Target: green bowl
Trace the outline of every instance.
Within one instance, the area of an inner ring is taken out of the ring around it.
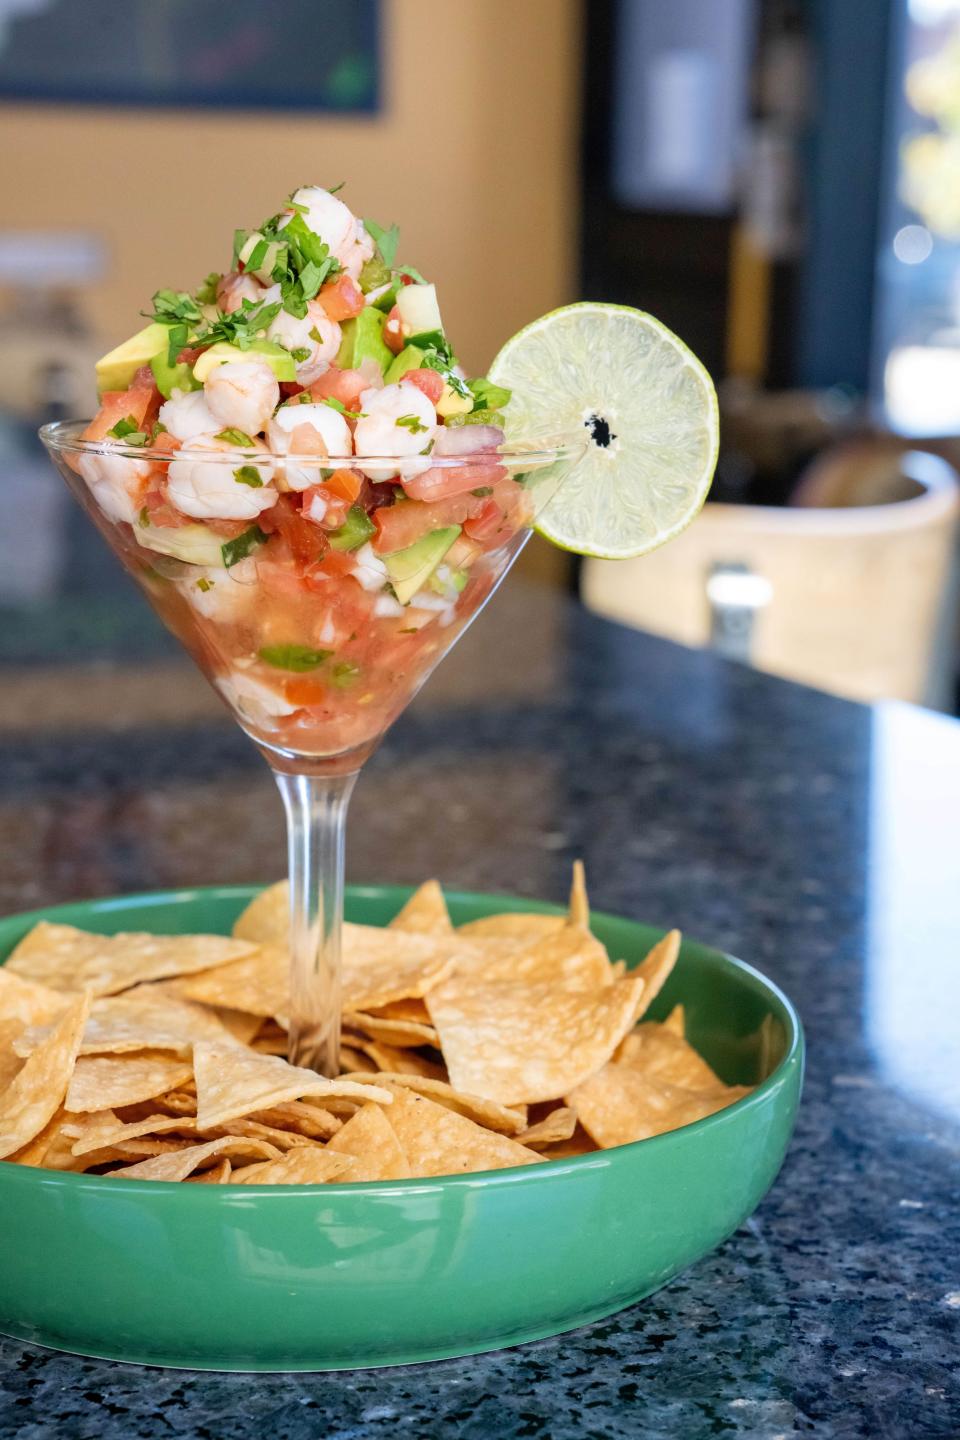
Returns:
[[[89,1356],[195,1369],[285,1371],[395,1365],[453,1357],[535,1340],[605,1317],[650,1294],[720,1243],[751,1213],[778,1173],[793,1126],[802,1082],[803,1040],[799,1018],[787,998],[756,970],[731,957],[688,940],[672,977],[651,1010],[656,1019],[682,1000],[691,1040],[727,1082],[758,1083],[753,1093],[720,1113],[651,1140],[539,1166],[446,1178],[316,1187],[182,1186],[49,1171],[0,1162],[0,1206],[4,1231],[0,1272],[0,1331],[16,1338]],[[238,887],[166,892],[69,904],[0,920],[0,957],[42,917],[100,931],[225,932],[256,889]],[[615,956],[637,963],[661,932],[625,919],[596,914],[594,929]],[[410,893],[400,887],[353,887],[346,900],[349,919],[384,924]],[[456,923],[506,909],[548,911],[555,907],[498,896],[453,893],[447,897]]]

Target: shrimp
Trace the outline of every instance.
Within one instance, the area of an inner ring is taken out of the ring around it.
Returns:
[[[237,448],[212,433],[195,437],[183,445],[169,465],[167,484],[168,499],[181,513],[197,518],[251,520],[276,503],[278,493],[272,484],[273,466],[271,460],[260,458],[260,451],[266,456],[266,447],[257,440],[252,447]],[[233,465],[229,460],[230,455],[236,457]]]
[[[103,514],[111,521],[132,523],[136,520],[142,501],[142,496],[150,469],[149,463],[117,454],[98,453],[82,455],[76,464]]]
[[[203,385],[206,402],[218,423],[225,427],[236,427],[248,435],[255,436],[265,429],[280,399],[279,385],[271,367],[264,359],[252,358],[247,360],[226,362],[213,369]]]
[[[231,707],[244,719],[261,729],[278,729],[276,721],[280,718],[293,714],[297,707],[289,702],[279,693],[264,683],[240,671],[234,671],[231,675],[218,677],[215,683]]]
[[[358,280],[364,264],[374,256],[374,242],[365,229],[362,221],[358,219],[355,223],[354,233],[351,241],[338,255],[344,270],[354,281]]]
[[[307,358],[296,362],[296,374],[298,382],[306,386],[326,372],[338,353],[342,338],[341,327],[335,322],[330,320],[318,302],[310,301],[307,307],[307,314],[301,319],[282,309],[267,328],[267,338],[281,344],[291,351],[304,350],[308,352]],[[282,298],[278,284],[265,293],[266,303],[272,303]]]
[[[245,273],[232,272],[221,277],[217,285],[216,295],[218,308],[228,314],[233,313],[240,309],[244,299],[257,303],[264,297],[264,289],[253,276]]]
[[[338,458],[351,457],[353,448],[351,432],[345,418],[332,407],[320,402],[303,404],[296,399],[280,407],[268,424],[267,439],[274,453],[289,455],[284,467],[284,480],[289,489],[302,491],[319,482],[318,465],[332,455]],[[295,435],[302,426],[316,437],[315,458],[311,459],[303,442],[304,437]],[[291,456],[299,452],[303,457],[303,463],[295,464]]]
[[[354,436],[355,451],[358,456],[420,456],[431,448],[437,432],[437,417],[433,404],[418,387],[409,382],[402,381],[377,390],[369,389],[361,397],[363,412],[356,425]],[[428,455],[421,458],[403,462],[399,467],[400,478],[411,478],[430,467]],[[363,472],[373,481],[387,480],[398,471],[396,465],[362,465]]]
[[[222,622],[235,621],[256,604],[256,562],[251,556],[236,563],[231,569],[215,567],[191,566],[189,575],[174,582],[192,608],[205,617]]]
[[[292,197],[292,203],[310,230],[328,245],[330,254],[341,261],[341,252],[346,252],[356,239],[356,220],[349,208],[335,196],[321,187],[307,186],[297,190]],[[282,227],[289,223],[292,215],[280,222]]]
[[[208,406],[205,393],[201,390],[186,392],[175,390],[172,396],[160,407],[159,419],[169,433],[181,441],[188,441],[202,434],[215,432],[218,428],[218,421]]]

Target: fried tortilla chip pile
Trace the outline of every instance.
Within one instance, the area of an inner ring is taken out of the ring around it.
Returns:
[[[386,929],[347,924],[344,939],[344,1026],[341,1077],[331,1081],[287,1063],[287,888],[283,883],[263,891],[237,920],[233,937],[125,934],[104,937],[63,925],[40,923],[22,940],[0,971],[0,1159],[35,1167],[196,1184],[308,1184],[398,1180],[528,1165],[624,1144],[680,1127],[728,1105],[749,1091],[724,1084],[686,1040],[680,1006],[661,1024],[642,1019],[677,962],[680,935],[671,931],[632,972],[591,935],[582,867],[577,865],[568,915],[498,914],[454,928],[438,883],[422,885]]]

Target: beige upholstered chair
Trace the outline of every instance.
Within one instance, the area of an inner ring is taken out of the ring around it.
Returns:
[[[888,443],[869,441],[838,446],[813,465],[798,485],[792,506],[780,508],[709,503],[691,527],[665,548],[634,562],[587,561],[580,588],[586,606],[605,616],[692,646],[709,646],[768,671],[854,699],[900,698],[936,706],[947,702],[957,599],[953,582],[960,488],[956,471],[937,455],[892,449]]]

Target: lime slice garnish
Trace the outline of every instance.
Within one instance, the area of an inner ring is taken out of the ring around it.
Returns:
[[[668,328],[648,314],[620,305],[586,302],[558,309],[531,323],[505,344],[490,369],[488,378],[514,392],[506,411],[507,438],[581,434],[586,426],[591,440],[587,454],[538,517],[536,529],[553,543],[580,554],[609,558],[635,557],[660,546],[686,527],[702,507],[712,479],[718,452],[718,409],[715,389],[703,365]]]

